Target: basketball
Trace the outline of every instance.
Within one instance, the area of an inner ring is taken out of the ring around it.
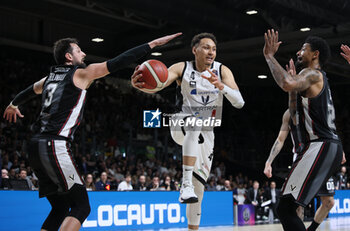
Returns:
[[[144,88],[140,90],[149,93],[153,93],[163,89],[167,82],[168,76],[168,70],[166,66],[161,61],[155,60],[148,60],[141,64],[141,65],[139,69],[141,71],[142,75],[142,77],[138,80],[141,82],[145,82]]]

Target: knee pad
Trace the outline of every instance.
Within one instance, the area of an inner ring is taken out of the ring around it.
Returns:
[[[74,217],[79,220],[81,224],[83,223],[90,213],[91,210],[87,193],[86,189],[83,185],[75,184],[71,189],[68,194],[70,203],[71,210],[68,216],[70,216]]]
[[[195,178],[193,178],[193,183],[195,194],[196,194],[198,198],[198,202],[196,203],[191,204],[187,204],[186,209],[186,215],[188,222],[189,225],[198,225],[200,224],[201,214],[201,204],[203,199],[204,189],[204,185],[201,183]]]

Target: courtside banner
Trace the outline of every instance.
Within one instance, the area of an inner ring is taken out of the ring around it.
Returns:
[[[334,199],[335,203],[333,207],[329,213],[329,217],[348,216],[350,216],[350,190],[336,190],[335,192]]]
[[[81,230],[124,230],[153,229],[177,227],[187,227],[186,210],[186,205],[179,203],[178,200],[179,192],[118,192],[110,191],[108,192],[88,192],[89,196],[91,208],[91,213],[84,223]],[[46,199],[39,199],[37,191],[0,191],[0,230],[39,230],[43,222],[51,209],[50,205]],[[205,192],[202,207],[202,213],[201,226],[229,225],[233,225],[233,201],[232,192]]]

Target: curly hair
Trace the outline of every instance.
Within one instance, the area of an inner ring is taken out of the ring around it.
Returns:
[[[315,36],[310,36],[306,38],[305,43],[306,43],[310,44],[311,50],[314,51],[318,50],[320,54],[319,55],[319,62],[321,67],[323,67],[326,62],[327,62],[331,55],[331,53],[330,48],[328,44],[323,38]]]

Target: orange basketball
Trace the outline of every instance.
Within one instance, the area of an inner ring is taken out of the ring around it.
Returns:
[[[144,88],[142,90],[148,93],[151,93],[156,92],[164,88],[168,78],[168,70],[166,66],[160,61],[156,60],[148,60],[141,64],[139,70],[141,70],[142,76],[139,80],[141,82],[145,82]]]

